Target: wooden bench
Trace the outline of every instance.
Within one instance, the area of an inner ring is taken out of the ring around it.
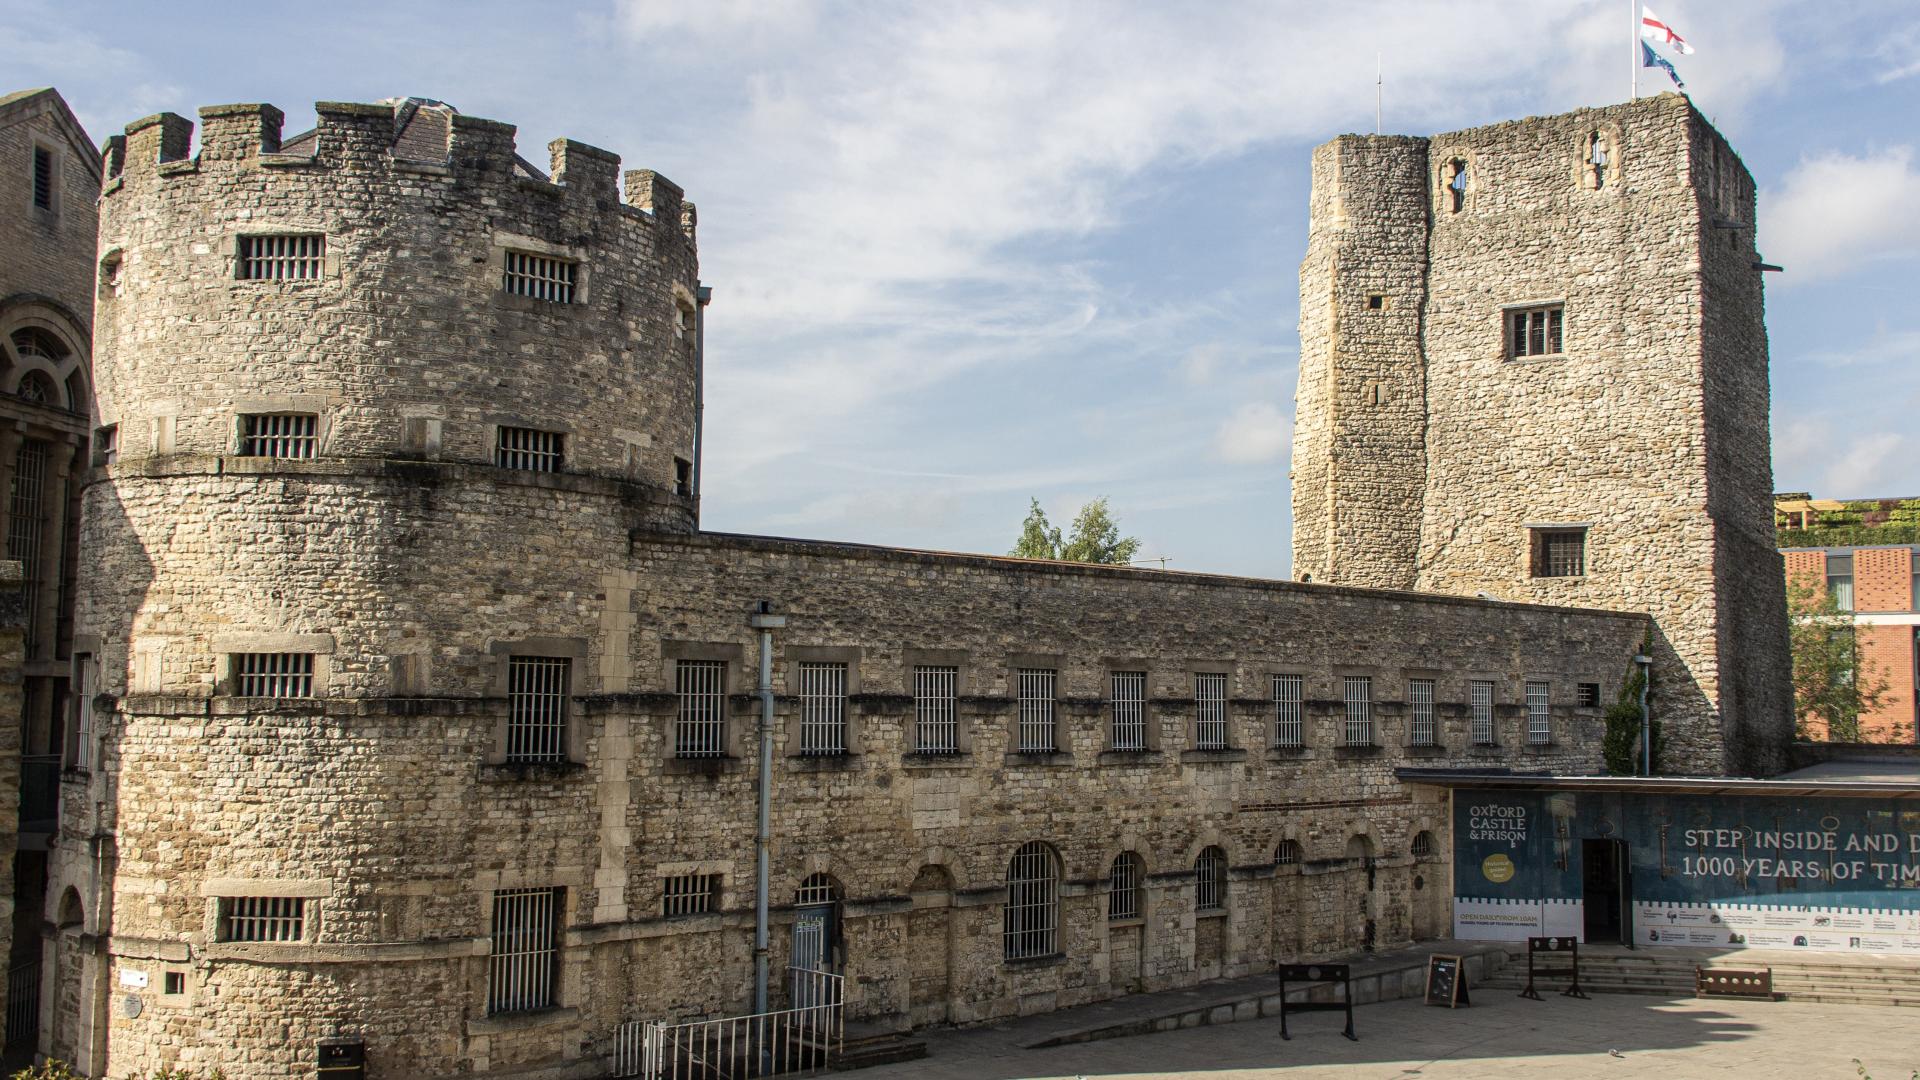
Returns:
[[[1696,997],[1718,997],[1774,1000],[1771,982],[1771,968],[1744,969],[1696,967]]]

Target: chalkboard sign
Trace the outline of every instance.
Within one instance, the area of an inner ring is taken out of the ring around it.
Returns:
[[[1425,1004],[1454,1008],[1471,1004],[1464,974],[1462,956],[1434,954],[1429,957],[1425,995]]]

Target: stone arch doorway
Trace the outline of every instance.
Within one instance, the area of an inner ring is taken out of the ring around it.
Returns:
[[[950,1022],[951,1017],[953,934],[953,876],[944,866],[929,864],[921,867],[910,886],[912,907],[908,922],[909,980],[909,1023],[914,1028]]]
[[[89,999],[93,996],[85,944],[85,908],[76,888],[69,886],[62,893],[56,911],[53,936],[46,941],[46,958],[43,962],[41,1048],[50,1056],[86,1067],[91,1061],[83,1030],[87,1025]]]
[[[795,915],[792,933],[790,967],[801,970],[841,973],[845,968],[845,949],[839,909],[844,893],[838,881],[827,873],[814,873],[803,880],[796,892],[794,901]]]
[[[1346,880],[1344,888],[1348,930],[1343,943],[1344,948],[1372,951],[1378,938],[1380,902],[1377,862],[1373,840],[1367,834],[1355,834],[1348,839],[1344,855],[1346,866],[1342,873]]]

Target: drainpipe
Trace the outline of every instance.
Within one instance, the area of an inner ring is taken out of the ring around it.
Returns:
[[[1632,659],[1639,667],[1642,680],[1640,695],[1640,705],[1642,725],[1641,736],[1643,775],[1652,777],[1651,752],[1651,728],[1648,701],[1652,658],[1644,654],[1638,654]]]
[[[771,602],[762,600],[750,617],[750,626],[759,631],[759,667],[758,694],[760,703],[754,955],[754,1014],[765,1014],[768,1010],[769,943],[768,924],[769,862],[770,858],[774,701],[772,682],[772,630],[785,628],[786,617],[773,614]]]
[[[705,285],[697,285],[695,292],[696,300],[696,337],[694,415],[695,424],[691,487],[695,513],[695,524],[698,529],[700,500],[703,476],[704,356],[704,333],[705,311],[712,298],[712,288]]]

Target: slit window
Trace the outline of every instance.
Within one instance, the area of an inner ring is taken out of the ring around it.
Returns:
[[[40,209],[50,211],[54,208],[55,174],[55,164],[52,151],[45,147],[35,145],[33,149],[32,174],[32,191],[33,205]]]
[[[1470,686],[1471,735],[1474,745],[1493,745],[1495,740],[1494,711],[1494,683],[1490,681],[1472,681]]]
[[[508,250],[505,254],[503,288],[509,294],[550,302],[570,304],[574,302],[577,264],[570,260]]]
[[[1023,845],[1011,860],[1008,871],[1006,904],[1003,910],[1003,956],[1009,960],[1028,959],[1053,955],[1058,951],[1057,932],[1059,917],[1059,869],[1054,853],[1043,843],[1036,841]]]
[[[1144,914],[1145,873],[1143,863],[1139,855],[1133,852],[1124,852],[1115,858],[1110,870],[1108,916],[1109,921],[1124,921],[1142,918]]]
[[[1371,687],[1371,676],[1344,676],[1343,682],[1345,713],[1345,745],[1350,746],[1369,746],[1374,744]]]
[[[1110,675],[1111,691],[1110,707],[1111,745],[1115,751],[1143,751],[1148,748],[1145,713],[1146,673],[1138,671],[1116,671]]]
[[[305,938],[305,899],[295,897],[244,896],[223,898],[219,901],[218,918],[218,940],[224,942],[300,942]]]
[[[1303,677],[1296,674],[1282,674],[1273,676],[1273,694],[1275,713],[1274,746],[1289,748],[1304,746],[1304,730],[1302,708]]]
[[[1449,163],[1447,185],[1450,212],[1457,213],[1464,209],[1468,184],[1468,168],[1465,160],[1455,159]]]
[[[529,428],[501,426],[498,430],[494,464],[504,468],[538,472],[559,472],[563,466],[564,437],[562,433]]]
[[[275,414],[247,414],[240,417],[239,456],[290,459],[309,459],[315,457],[317,442],[317,415],[305,413],[279,413]]]
[[[1525,688],[1528,719],[1528,743],[1535,745],[1544,745],[1551,742],[1551,732],[1549,684],[1545,682],[1527,682]]]
[[[1057,673],[1054,669],[1019,669],[1018,674],[1019,698],[1018,751],[1024,753],[1052,753],[1058,750],[1055,723],[1055,696]]]
[[[1510,310],[1507,314],[1508,352],[1510,359],[1541,355],[1555,355],[1563,353],[1563,305],[1555,305]]]
[[[958,753],[957,695],[957,666],[922,665],[915,668],[914,684],[915,706],[915,749],[917,753],[950,754]]]
[[[493,923],[489,961],[488,1013],[497,1014],[530,1011],[554,1006],[559,952],[557,945],[559,921],[566,891],[562,888],[528,888],[493,892]]]
[[[564,761],[571,660],[567,658],[531,657],[510,657],[508,675],[508,716],[506,757],[509,762],[526,763]]]
[[[678,706],[675,728],[675,756],[681,758],[707,758],[725,756],[725,688],[726,666],[725,661],[681,660],[676,663],[676,690]]]
[[[694,873],[666,877],[663,882],[663,915],[669,917],[702,914],[718,911],[722,875]]]
[[[237,696],[259,698],[308,698],[312,696],[314,672],[314,653],[241,653],[234,656],[234,671],[237,687]]]
[[[846,706],[847,702],[847,664],[837,662],[801,662],[799,666],[800,698],[800,750],[803,755],[824,756],[845,755],[847,751]]]
[[[1196,714],[1195,735],[1197,748],[1205,750],[1227,749],[1228,745],[1227,675],[1223,673],[1200,673],[1195,676],[1195,702]]]
[[[1414,679],[1409,681],[1410,723],[1410,742],[1416,746],[1436,746],[1435,701],[1435,681],[1427,679]]]
[[[239,278],[247,280],[316,280],[323,275],[325,251],[325,236],[320,234],[271,234],[240,237],[237,264]]]

